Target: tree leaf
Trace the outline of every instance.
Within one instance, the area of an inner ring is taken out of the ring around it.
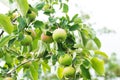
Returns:
[[[26,16],[27,13],[29,8],[29,4],[28,4],[27,0],[16,0],[16,1],[21,12],[22,16]]]
[[[75,37],[73,35],[69,34],[68,34],[66,39],[65,42],[65,46],[69,48],[73,48],[73,47],[75,43]]]
[[[9,47],[15,42],[16,38],[12,38],[14,39],[9,40],[8,44],[8,48]]]
[[[82,44],[85,46],[87,42],[87,38],[85,36],[84,32],[81,31],[80,33],[82,40]]]
[[[65,68],[61,67],[58,67],[57,71],[57,75],[60,80],[63,78],[63,69]]]
[[[91,63],[93,68],[99,75],[103,75],[105,72],[104,65],[104,61],[103,60],[96,58],[98,57],[94,57],[91,59]]]
[[[37,28],[43,28],[45,26],[43,22],[38,20],[34,22],[34,27]]]
[[[82,23],[82,21],[80,17],[78,17],[74,19],[74,23],[77,24]]]
[[[85,47],[89,50],[98,50],[98,48],[95,42],[91,39],[89,40],[88,40]]]
[[[24,18],[20,16],[21,17],[17,17],[19,18],[17,19],[19,23],[18,28],[19,33],[21,31],[25,28],[27,24]]]
[[[58,55],[54,54],[52,56],[52,64],[55,65],[57,61],[57,56]]]
[[[45,74],[47,71],[50,71],[50,67],[47,63],[43,62],[42,63],[42,68]]]
[[[14,28],[13,24],[11,22],[9,17],[5,15],[1,14],[0,15],[0,27],[1,27],[9,34],[11,34],[13,32]]]
[[[85,80],[89,80],[90,79],[91,80],[91,75],[90,77],[89,69],[86,69],[83,64],[81,65],[80,66],[80,70],[81,68],[82,75],[84,79]]]
[[[103,56],[103,57],[108,58],[108,55],[106,53],[99,50],[95,50],[94,52],[95,54]]]
[[[32,45],[32,51],[37,50],[39,48],[38,45],[38,39],[34,39],[36,40],[33,40]]]
[[[37,3],[36,8],[38,10],[40,10],[44,7],[45,3],[43,2],[38,4]]]
[[[2,47],[7,43],[9,43],[7,42],[15,37],[13,36],[7,36],[3,37],[0,41],[0,47]]]
[[[74,19],[78,17],[78,14],[75,14],[72,18],[71,22],[75,20]]]
[[[81,27],[77,24],[72,25],[69,29],[70,31],[74,31],[79,29]]]
[[[64,3],[63,6],[63,12],[66,13],[67,13],[69,9],[68,5]]]
[[[66,15],[66,18],[69,23],[70,21],[70,17],[67,13]]]
[[[30,64],[30,71],[32,78],[32,80],[38,80],[38,72],[39,64],[37,62],[33,62],[31,66]]]
[[[50,17],[49,18],[50,23],[55,23],[57,19],[58,18]]]
[[[101,44],[100,40],[96,37],[95,36],[94,41],[97,45],[99,49],[100,47],[101,49]]]
[[[11,64],[13,61],[13,59],[9,53],[6,53],[5,56],[5,60],[7,64]]]
[[[86,58],[84,58],[83,63],[84,67],[87,69],[91,66],[90,61]]]

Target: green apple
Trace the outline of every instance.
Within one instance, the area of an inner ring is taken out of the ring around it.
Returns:
[[[53,35],[52,36],[54,41],[59,42],[65,41],[65,40],[67,36],[67,34],[65,30],[61,28],[59,28],[53,31]]]
[[[36,36],[36,32],[32,29],[30,29],[26,31],[30,34],[28,35],[31,35],[33,39],[35,39],[37,35]]]
[[[70,67],[65,67],[63,71],[63,76],[69,78],[74,76],[75,74],[75,69],[73,67],[69,66]]]
[[[72,64],[72,58],[69,54],[65,54],[65,55],[60,56],[59,61],[58,59],[59,64],[66,66],[68,66]]]
[[[52,36],[49,36],[43,33],[41,35],[41,40],[44,42],[49,43],[53,42]]]
[[[26,46],[30,45],[32,41],[32,37],[29,35],[25,35],[21,42],[22,45]]]
[[[36,18],[37,14],[33,11],[30,11],[32,12],[27,14],[30,21],[32,21]]]
[[[7,77],[2,80],[14,80],[10,77]]]

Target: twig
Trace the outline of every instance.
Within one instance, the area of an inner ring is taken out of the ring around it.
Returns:
[[[21,66],[29,62],[34,61],[38,61],[38,59],[34,59],[32,60],[28,60],[22,63],[16,67],[11,70],[7,72],[7,75],[15,72],[16,70],[17,69]]]
[[[0,37],[3,35],[4,31],[2,30],[1,34],[0,32]]]

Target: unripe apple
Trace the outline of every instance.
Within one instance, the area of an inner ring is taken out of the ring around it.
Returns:
[[[33,11],[30,11],[32,12],[27,14],[27,15],[30,21],[32,21],[36,18],[37,14]]]
[[[14,80],[10,77],[7,77],[2,80]]]
[[[59,64],[66,66],[68,66],[72,64],[72,57],[70,55],[66,54],[62,56],[60,56],[59,61],[58,59]]]
[[[65,40],[67,36],[67,34],[65,30],[61,28],[59,28],[55,30],[54,31],[52,36],[54,41],[59,42],[65,41]]]
[[[32,29],[26,31],[30,34],[28,35],[31,35],[33,39],[35,39],[37,35],[36,36],[36,32]]]
[[[41,40],[44,42],[49,43],[53,42],[52,36],[49,36],[43,33],[41,35]]]
[[[30,45],[32,41],[32,37],[29,35],[25,35],[21,42],[21,44],[25,46]]]
[[[63,71],[63,76],[69,78],[74,76],[75,74],[75,69],[73,67],[69,66],[70,67],[65,67]]]

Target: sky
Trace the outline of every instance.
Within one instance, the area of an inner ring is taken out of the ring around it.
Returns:
[[[104,51],[109,55],[113,52],[115,52],[120,56],[120,28],[119,29],[120,25],[120,8],[119,10],[120,6],[120,0],[69,0],[69,3],[68,3],[70,7],[69,10],[69,15],[73,16],[74,14],[79,13],[79,15],[81,11],[88,14],[89,16],[90,14],[90,19],[89,21],[92,25],[93,23],[93,28],[96,30],[102,28],[102,27],[106,27],[112,30],[115,30],[116,32],[116,34],[110,33],[112,34],[106,34],[98,35],[98,36],[100,39],[102,43],[102,48],[100,49]],[[2,4],[0,0],[0,13],[6,13],[9,9],[10,8],[3,4]],[[27,0],[31,2],[29,3],[32,3],[32,1],[37,1],[35,0]],[[60,15],[59,13],[58,11],[58,15]]]

